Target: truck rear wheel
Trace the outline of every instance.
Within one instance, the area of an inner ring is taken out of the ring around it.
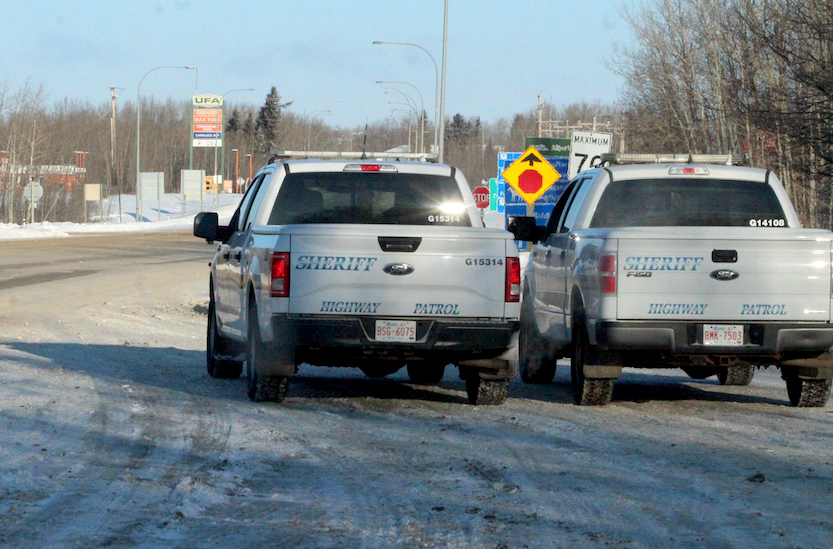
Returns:
[[[748,365],[743,364],[739,365],[731,366],[725,368],[718,369],[717,376],[721,385],[738,386],[745,386],[750,384],[754,375],[754,365]]]
[[[444,375],[446,365],[438,362],[416,362],[407,364],[407,372],[411,381],[415,383],[436,383],[440,382]]]
[[[232,342],[220,335],[217,324],[214,297],[211,293],[208,310],[207,333],[206,349],[207,371],[210,376],[215,378],[236,379],[240,377],[243,365],[240,361],[229,359],[227,355],[234,350],[234,346]]]
[[[828,401],[831,391],[831,380],[810,380],[802,379],[796,375],[788,374],[785,378],[789,400],[794,407],[824,407]]]
[[[524,290],[519,339],[519,368],[522,380],[526,383],[535,384],[541,384],[552,383],[556,370],[556,362],[547,355],[545,346],[531,316],[534,314],[529,292]]]
[[[581,406],[598,405],[604,405],[611,402],[615,379],[587,379],[583,370],[587,360],[589,346],[583,310],[579,309],[573,317],[573,351],[571,361],[571,387],[574,400],[576,404]]]
[[[504,403],[508,395],[509,380],[489,380],[481,379],[478,374],[473,373],[466,378],[466,389],[469,401],[473,405],[500,405]]]
[[[264,351],[258,328],[256,311],[250,310],[248,321],[247,356],[246,355],[247,394],[252,401],[259,402],[280,402],[284,400],[287,391],[288,377],[284,376],[271,376],[257,375],[258,366],[263,359]]]

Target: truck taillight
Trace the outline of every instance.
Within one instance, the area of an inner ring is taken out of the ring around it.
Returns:
[[[289,278],[290,270],[290,253],[286,252],[274,252],[271,256],[271,272],[270,297],[289,297],[290,282]]]
[[[521,286],[521,271],[519,258],[514,257],[506,257],[506,264],[505,287],[505,302],[520,302]]]
[[[602,294],[612,294],[616,292],[616,254],[604,254],[599,257],[598,268],[600,280],[600,289]]]

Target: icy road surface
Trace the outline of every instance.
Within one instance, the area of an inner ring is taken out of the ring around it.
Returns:
[[[629,370],[617,383],[612,405],[581,409],[570,402],[567,367],[560,367],[554,384],[533,387],[513,379],[507,404],[499,407],[472,407],[452,366],[438,386],[415,386],[402,372],[379,381],[366,378],[357,370],[302,367],[284,404],[252,403],[245,396],[244,380],[212,380],[205,372],[204,358],[208,265],[214,248],[184,233],[165,232],[0,241],[0,548],[184,547],[483,548],[828,548],[833,546],[833,409],[796,409],[789,407],[783,382],[776,370],[758,371],[750,387],[721,387],[716,380],[694,381],[675,370],[648,373]]]

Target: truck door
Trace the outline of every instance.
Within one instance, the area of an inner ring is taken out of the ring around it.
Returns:
[[[567,187],[554,207],[546,226],[545,238],[533,248],[531,255],[534,273],[534,285],[531,289],[535,303],[535,309],[552,313],[554,300],[551,274],[549,270],[552,262],[553,246],[559,223],[565,208],[575,188],[576,183],[574,179]]]
[[[268,172],[257,177],[250,186],[243,198],[239,213],[239,222],[236,230],[228,240],[226,249],[222,250],[222,256],[225,261],[224,275],[221,279],[225,330],[241,335],[244,326],[242,306],[244,299],[244,292],[242,263],[245,259],[244,251],[250,236],[251,218],[259,202],[255,198],[261,195],[260,190],[265,188],[264,182],[268,180]]]
[[[557,226],[557,230],[548,238],[549,254],[547,271],[550,278],[548,282],[551,289],[549,309],[558,318],[554,321],[562,325],[567,325],[567,318],[571,313],[570,295],[572,274],[572,266],[575,260],[575,248],[572,229],[576,219],[578,210],[590,186],[590,178],[583,178],[578,180]]]

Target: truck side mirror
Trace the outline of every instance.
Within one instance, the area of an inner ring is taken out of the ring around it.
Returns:
[[[194,236],[206,239],[207,243],[212,243],[217,240],[218,226],[219,226],[218,215],[216,212],[199,212],[194,219],[193,232]]]
[[[541,240],[542,232],[543,227],[539,228],[534,217],[511,217],[506,229],[514,235],[516,240],[525,241],[536,243]]]

